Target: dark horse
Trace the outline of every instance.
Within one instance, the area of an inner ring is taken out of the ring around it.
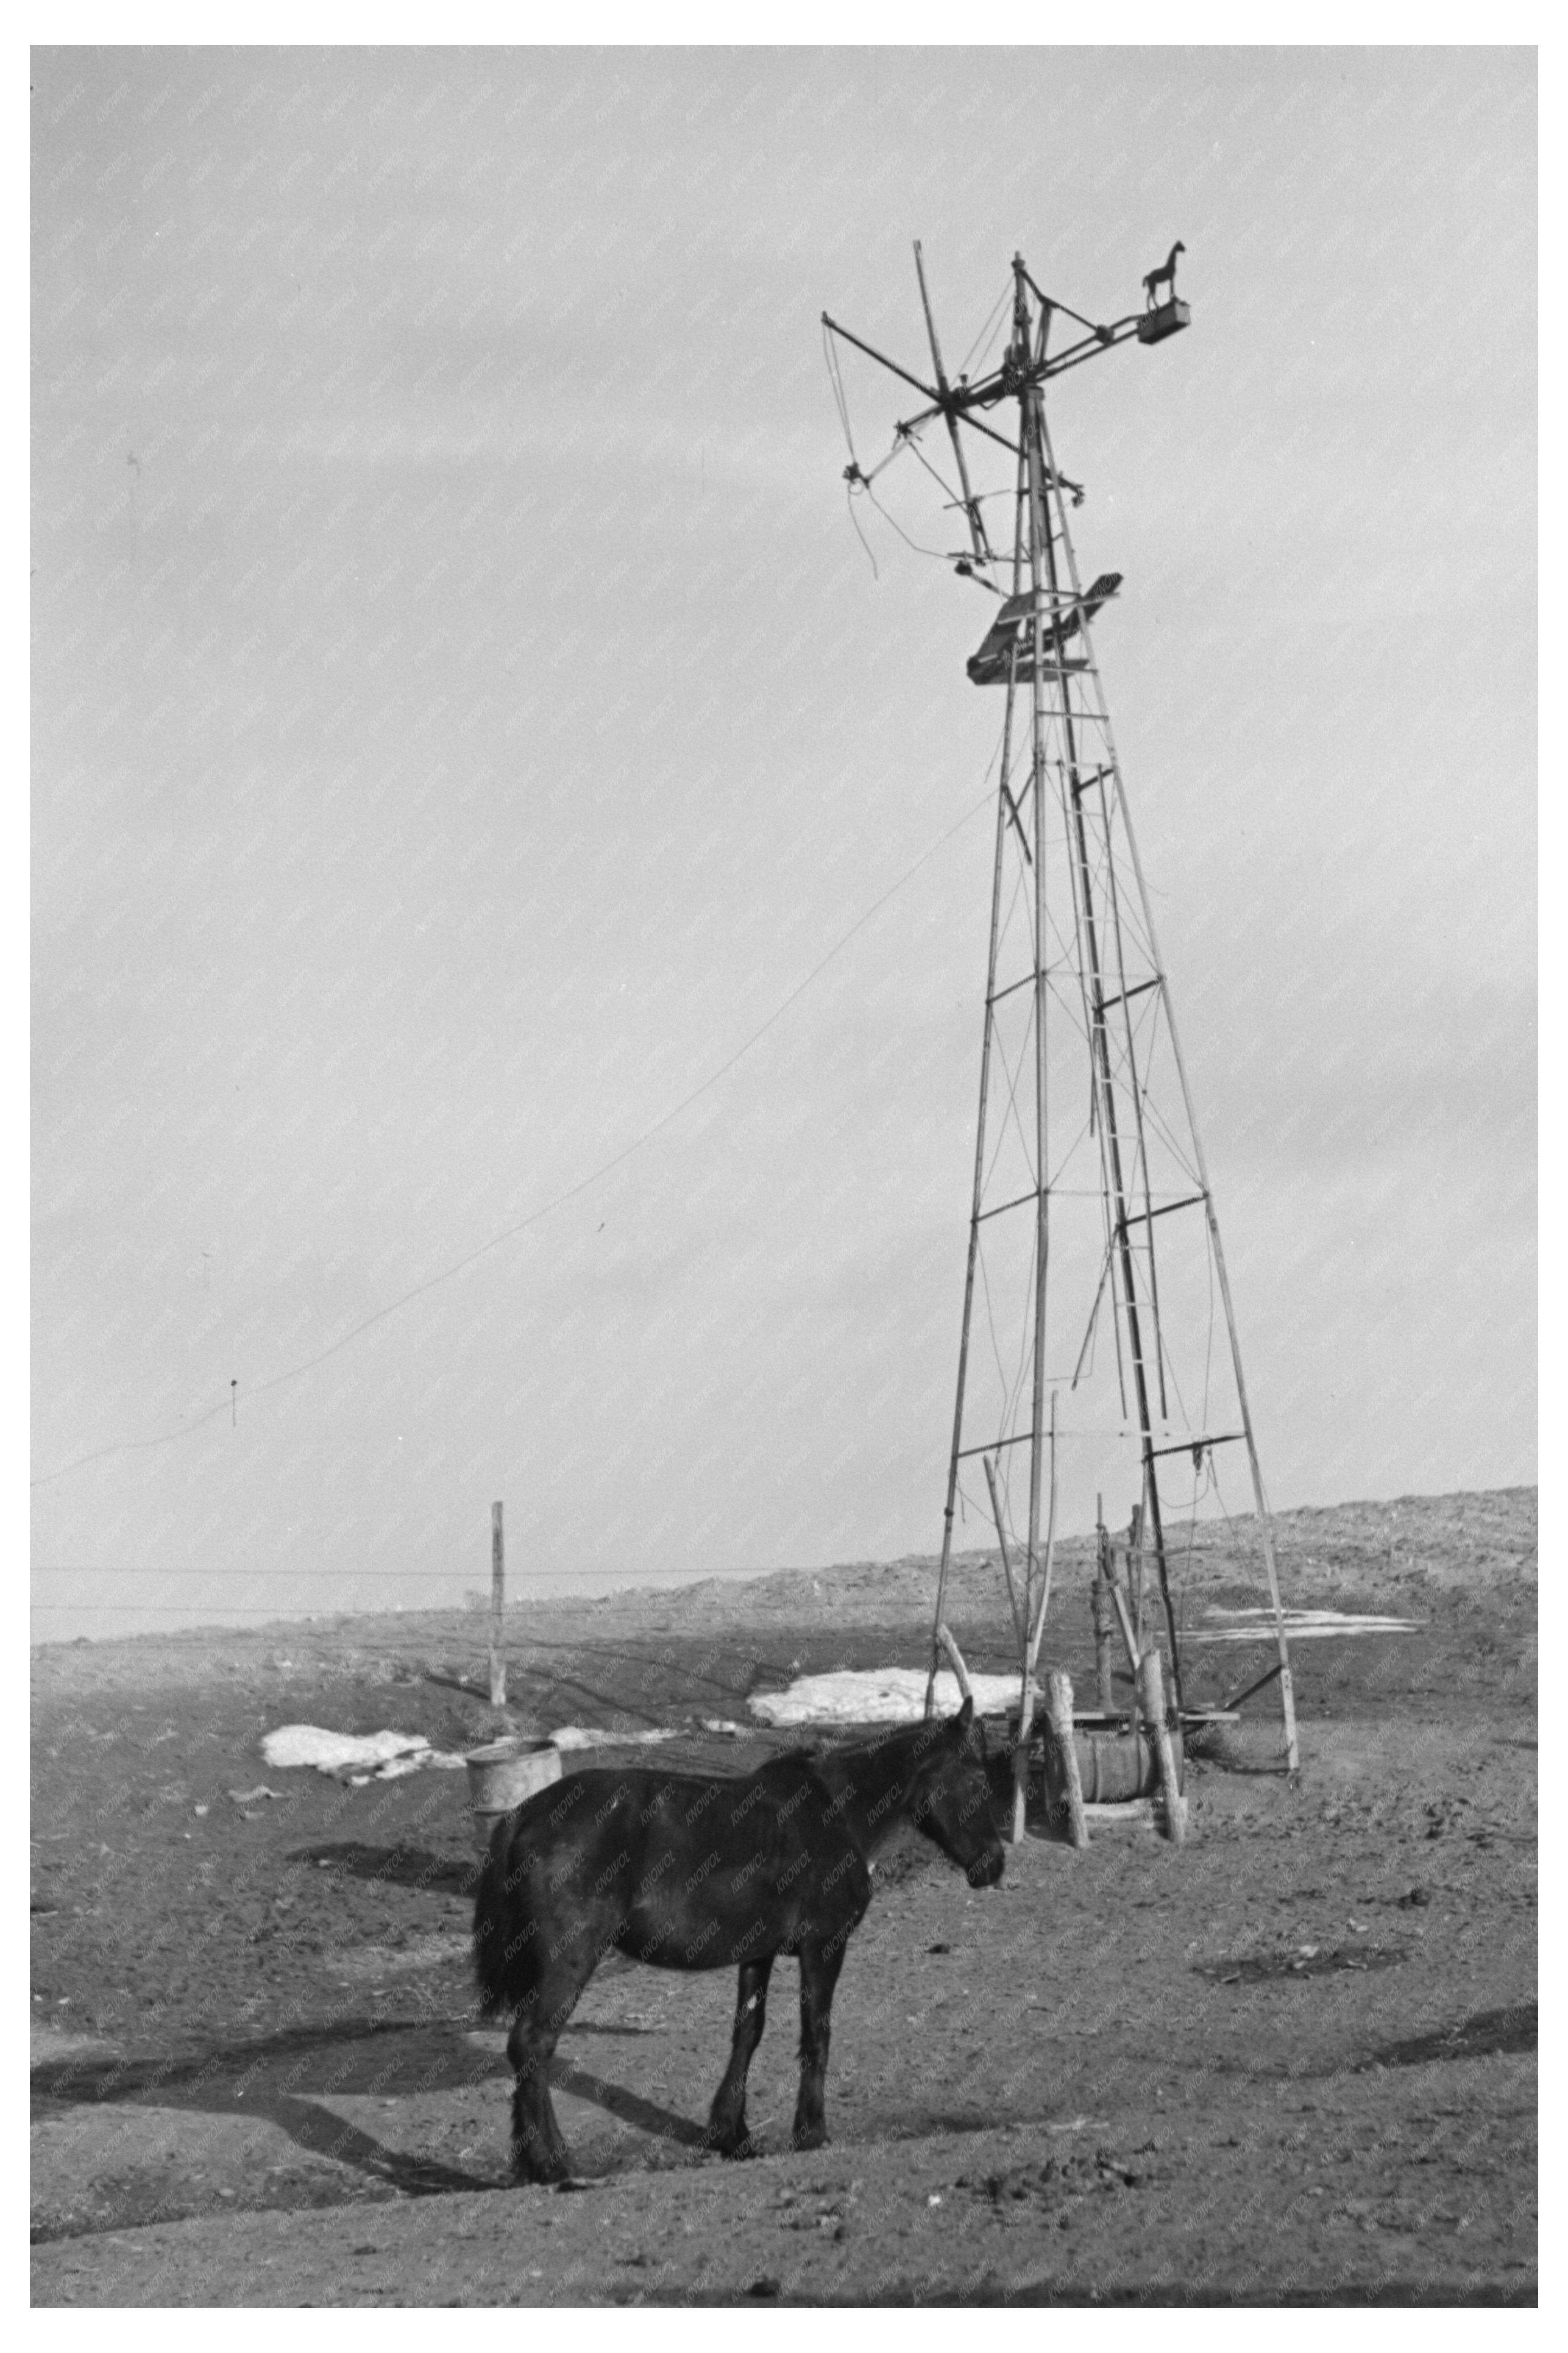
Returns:
[[[557,2040],[600,1959],[613,1947],[638,1961],[673,1969],[739,1968],[739,1991],[731,2059],[710,2109],[708,2143],[728,2156],[750,2153],[744,2101],[749,2065],[763,2030],[769,1974],[780,1953],[799,1958],[801,1989],[801,2073],[792,2140],[801,2149],[826,2141],[824,2098],[832,2000],[847,1940],[869,1906],[873,1851],[908,1820],[981,1887],[1002,1877],[1005,1858],[993,1819],[984,1738],[967,1698],[960,1713],[835,1751],[788,1752],[743,1778],[666,1775],[655,1769],[588,1769],[536,1793],[496,1828],[479,1886],[474,1924],[475,1965],[486,2015],[516,2012],[507,2049],[515,2073],[511,2161],[519,2179],[551,2182],[568,2177],[571,2166],[551,2103],[548,2072]]]

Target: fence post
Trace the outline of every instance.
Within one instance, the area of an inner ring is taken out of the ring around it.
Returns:
[[[489,1651],[489,1699],[492,1709],[504,1707],[506,1700],[506,1664],[504,1646],[504,1548],[502,1504],[499,1500],[492,1504],[492,1549],[491,1619]]]

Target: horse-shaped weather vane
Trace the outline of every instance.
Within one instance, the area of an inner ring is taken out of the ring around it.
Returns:
[[[1179,240],[1173,245],[1165,262],[1145,275],[1142,280],[1146,294],[1146,306],[1150,311],[1158,307],[1158,290],[1163,286],[1167,289],[1170,300],[1175,300],[1175,279],[1177,257],[1185,251],[1184,244]]]

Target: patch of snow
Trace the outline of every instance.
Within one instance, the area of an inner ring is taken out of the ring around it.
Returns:
[[[364,1736],[346,1736],[305,1724],[281,1726],[266,1736],[261,1746],[265,1761],[275,1769],[310,1767],[360,1786],[371,1779],[392,1779],[428,1767],[462,1769],[464,1758],[434,1750],[426,1736],[384,1730]]]
[[[561,1750],[579,1750],[602,1746],[651,1745],[676,1737],[675,1730],[659,1728],[635,1733],[617,1732],[608,1729],[568,1725],[556,1729],[548,1736],[550,1742]]]
[[[759,1694],[747,1703],[753,1715],[774,1726],[818,1723],[903,1723],[922,1719],[928,1675],[922,1670],[889,1668],[862,1671],[844,1670],[795,1679],[785,1691]],[[1019,1676],[976,1673],[970,1676],[976,1711],[983,1715],[1001,1715],[1018,1703]],[[936,1676],[935,1704],[938,1715],[952,1715],[962,1700],[955,1676],[945,1669]]]

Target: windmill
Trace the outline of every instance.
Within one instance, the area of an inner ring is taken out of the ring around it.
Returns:
[[[1144,308],[1100,326],[1041,290],[1017,255],[994,331],[1006,340],[973,376],[945,373],[918,243],[915,255],[932,379],[900,366],[824,313],[825,344],[849,445],[848,495],[871,497],[882,469],[910,450],[942,480],[921,441],[947,442],[957,480],[945,486],[970,543],[947,560],[987,594],[987,628],[966,666],[971,684],[1002,698],[989,944],[966,1271],[927,1705],[929,1712],[960,1502],[994,1528],[1021,1675],[1016,1835],[1023,1833],[1023,1773],[1060,1528],[1098,1525],[1097,1636],[1119,1623],[1143,1705],[1179,1757],[1189,1706],[1172,1569],[1183,1536],[1250,1492],[1251,1521],[1234,1529],[1267,1604],[1259,1620],[1276,1655],[1268,1670],[1226,1708],[1277,1685],[1287,1767],[1299,1762],[1287,1628],[1220,1229],[1090,629],[1122,585],[1110,570],[1083,585],[1068,518],[1085,492],[1058,468],[1047,416],[1047,386],[1131,341],[1152,346],[1187,327],[1190,312],[1174,290],[1176,255],[1147,276]],[[860,353],[921,396],[879,466],[862,470],[850,436],[841,345]],[[1135,1492],[1124,1545],[1106,1536],[1101,1495]]]

